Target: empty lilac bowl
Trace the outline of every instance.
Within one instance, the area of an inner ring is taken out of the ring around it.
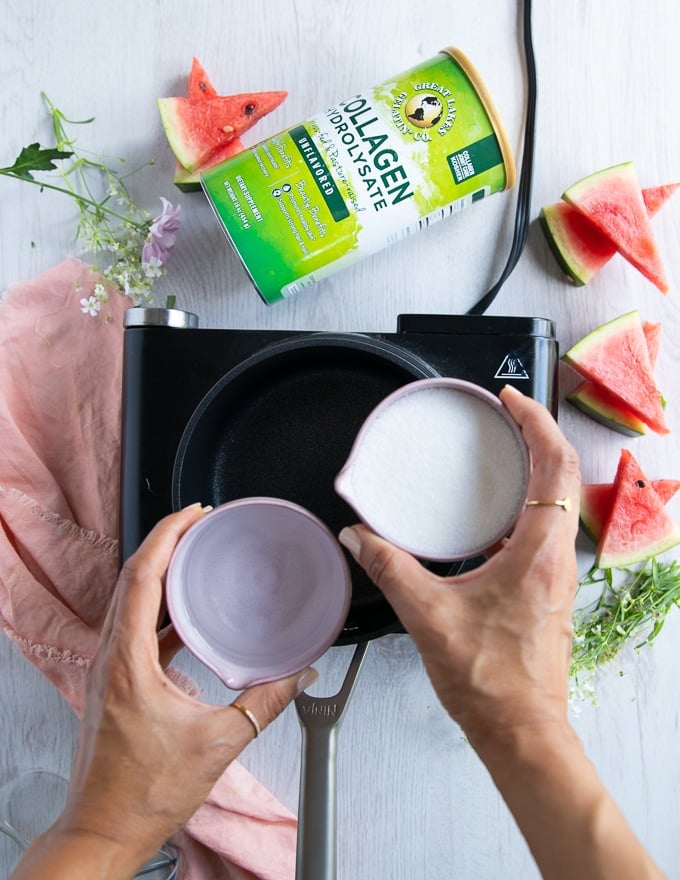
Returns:
[[[233,690],[291,675],[315,661],[333,644],[345,623],[351,600],[351,578],[343,550],[329,529],[308,510],[280,498],[250,497],[227,503],[208,513],[183,535],[172,556],[166,579],[166,593],[169,616],[186,647]]]

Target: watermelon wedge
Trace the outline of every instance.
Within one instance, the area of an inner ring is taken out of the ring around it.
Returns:
[[[666,510],[663,502],[630,452],[624,448],[621,453],[614,484],[614,496],[610,513],[603,526],[595,557],[595,563],[600,569],[626,566],[661,554],[680,543],[680,529]]]
[[[647,424],[638,417],[629,407],[625,405],[606,388],[589,380],[585,380],[564,397],[567,401],[591,418],[603,425],[626,435],[633,437],[646,434],[648,430]],[[652,370],[655,366],[659,352],[661,323],[644,322],[643,328]]]
[[[660,434],[670,433],[665,421],[661,395],[656,386],[646,340],[639,313],[635,310],[610,321],[592,331],[568,350],[562,358],[585,378],[608,390],[612,396],[630,410],[653,431]]]
[[[161,98],[157,101],[163,126],[172,150],[185,169],[192,171],[203,165],[213,152],[234,140],[248,130],[265,115],[277,107],[287,97],[285,92],[264,92],[253,94],[241,94],[195,101],[183,97]]]
[[[680,182],[675,183],[646,188],[642,190],[643,199],[649,217],[653,218],[660,209],[680,187]]]
[[[593,225],[615,244],[618,251],[663,293],[668,292],[668,284],[636,173],[632,162],[626,162],[597,172],[578,181],[565,191],[563,199],[586,215]]]
[[[604,526],[612,510],[616,488],[614,483],[582,484],[581,490],[580,509],[580,521],[584,530],[594,542],[598,544]],[[680,481],[667,479],[649,481],[651,486],[659,497],[663,504],[667,504],[670,499],[680,490]]]
[[[158,100],[161,117],[171,147],[179,159],[175,169],[174,182],[182,191],[200,190],[200,175],[202,171],[226,160],[245,148],[239,136],[251,128],[265,115],[280,105],[287,96],[287,92],[266,92],[220,97],[201,63],[194,56],[188,82],[186,99],[162,98]],[[206,105],[200,118],[186,105]]]
[[[614,256],[617,250],[613,242],[596,227],[584,213],[564,201],[542,206],[539,216],[539,222],[555,258],[568,279],[577,286],[584,286]],[[642,195],[649,218],[653,217],[680,186],[680,183],[676,183],[642,189]]]

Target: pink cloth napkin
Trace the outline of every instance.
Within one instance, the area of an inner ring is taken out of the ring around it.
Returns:
[[[57,687],[78,715],[82,712],[86,671],[97,647],[100,628],[117,579],[118,551],[117,539],[123,315],[129,302],[113,290],[106,308],[110,321],[81,314],[79,303],[102,279],[77,259],[69,259],[38,277],[10,288],[0,309],[0,626],[26,656]],[[250,774],[236,762],[230,766],[176,841],[182,852],[182,877],[192,880],[289,880],[294,876],[296,819]]]

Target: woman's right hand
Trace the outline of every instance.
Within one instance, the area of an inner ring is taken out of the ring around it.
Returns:
[[[521,429],[531,453],[533,465],[529,483],[529,499],[569,499],[570,509],[555,505],[525,507],[512,535],[485,564],[458,577],[440,578],[423,568],[414,558],[389,544],[361,525],[342,531],[340,538],[380,588],[415,641],[440,700],[476,746],[520,724],[566,723],[573,603],[577,581],[575,539],[578,526],[580,483],[577,457],[546,408],[510,387],[502,391],[502,400]]]
[[[660,873],[597,776],[567,718],[568,680],[571,650],[573,603],[577,581],[575,538],[577,530],[580,489],[578,458],[545,408],[513,389],[505,388],[500,397],[520,427],[533,459],[528,498],[554,502],[569,498],[569,509],[557,504],[525,507],[511,536],[485,564],[461,576],[441,579],[426,570],[414,559],[359,525],[342,531],[340,538],[383,592],[418,647],[434,687],[445,708],[461,726],[491,774],[528,843],[544,878],[552,880],[662,880]]]

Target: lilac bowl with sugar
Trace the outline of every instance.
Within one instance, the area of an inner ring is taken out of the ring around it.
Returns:
[[[422,559],[445,562],[471,558],[484,553],[510,533],[525,503],[529,474],[529,454],[522,433],[498,397],[476,384],[453,378],[431,378],[408,383],[384,399],[366,419],[355,440],[348,459],[335,481],[336,492],[352,507],[362,521],[383,538]]]

